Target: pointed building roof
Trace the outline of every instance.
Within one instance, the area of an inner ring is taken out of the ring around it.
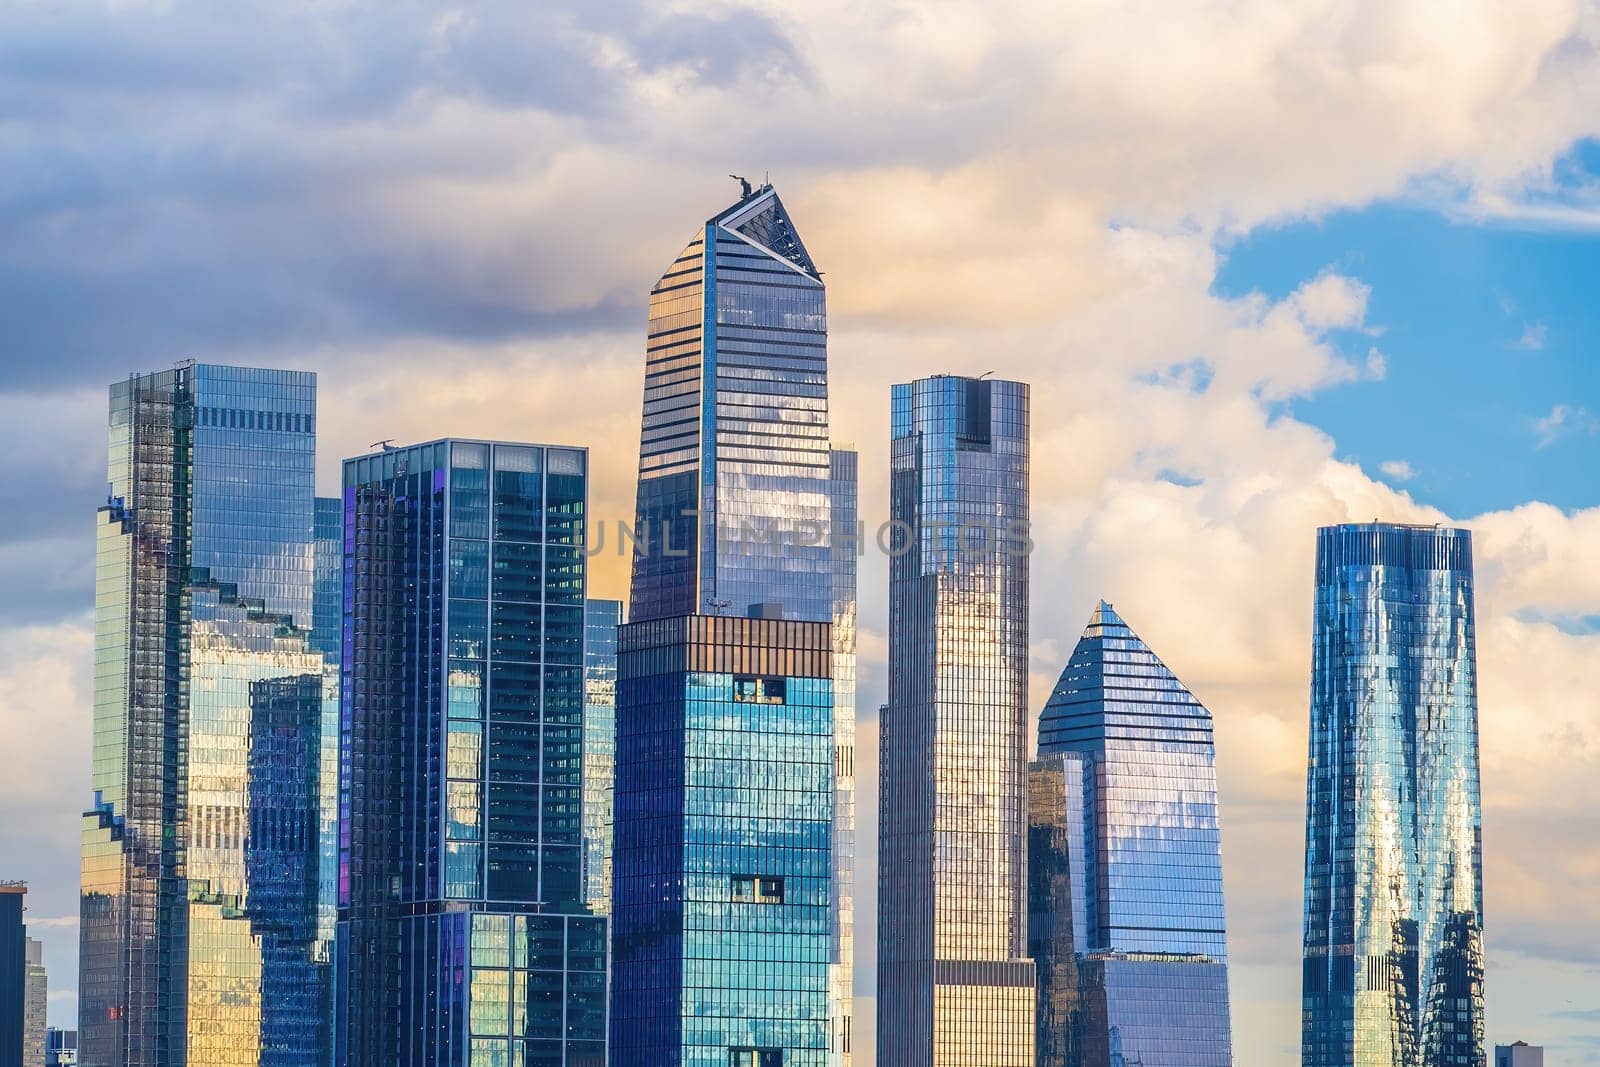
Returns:
[[[820,273],[800,239],[789,215],[772,185],[768,184],[760,187],[734,205],[708,220],[708,224],[717,226],[741,237],[777,258],[785,261],[814,278],[820,278]]]
[[[1054,752],[1103,750],[1108,742],[1156,742],[1212,746],[1212,718],[1209,712],[1104,599],[1095,608],[1039,719],[1039,751],[1042,756]]]

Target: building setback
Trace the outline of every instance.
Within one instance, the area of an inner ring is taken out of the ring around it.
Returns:
[[[1023,383],[940,376],[893,388],[891,459],[891,516],[896,534],[890,561],[889,698],[881,722],[878,1013],[878,1063],[883,1067],[1017,1067],[1035,1062],[1035,967],[1027,954],[1025,861],[1027,738],[1029,391]]]
[[[581,874],[582,761],[587,454],[581,449],[448,438],[347,460],[344,465],[345,646],[341,671],[341,777],[339,786],[338,1063],[351,1067],[479,1062],[601,1067],[606,1061],[606,927],[584,904]]]
[[[1303,998],[1303,1061],[1306,1067],[1443,1067],[1484,1062],[1484,955],[1481,886],[1481,834],[1472,551],[1468,530],[1376,523],[1328,527],[1318,531],[1307,809]]]
[[[98,1067],[323,1063],[327,1052],[327,926],[319,927],[318,851],[327,758],[320,703],[322,658],[310,647],[316,382],[312,373],[194,364],[116,382],[110,390],[107,503],[100,509],[97,542],[94,800],[83,821],[80,1002],[82,1058]]]
[[[1035,785],[1048,770],[1050,796],[1035,796],[1048,823],[1064,812],[1069,861],[1063,873],[1059,849],[1036,849],[1029,854],[1037,879],[1066,877],[1070,884],[1070,924],[1052,915],[1060,935],[1036,945],[1042,985],[1071,1006],[1079,1059],[1070,1058],[1059,1007],[1040,1015],[1041,1067],[1122,1067],[1231,1067],[1232,1057],[1222,871],[1212,716],[1107,602],[1099,603],[1040,716]],[[1075,954],[1077,998],[1065,992],[1068,953]]]

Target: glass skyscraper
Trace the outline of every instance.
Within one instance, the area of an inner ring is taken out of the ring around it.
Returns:
[[[0,1067],[21,1067],[26,1028],[25,1011],[28,970],[28,938],[23,920],[26,883],[0,881]]]
[[[764,185],[707,222],[652,289],[646,373],[630,623],[619,634],[613,908],[612,1053],[615,1063],[708,1067],[818,1067],[839,1061],[849,1024],[831,1025],[849,992],[838,962],[850,949],[835,890],[835,765],[840,756],[835,714],[835,623],[845,596],[831,526],[837,508],[854,509],[853,466],[829,450],[823,282],[774,189]],[[847,594],[853,623],[853,565]],[[850,494],[835,504],[847,478]]]
[[[1068,878],[1072,937],[1041,938],[1035,947],[1041,975],[1050,977],[1057,997],[1073,953],[1079,995],[1065,998],[1077,1015],[1078,1061],[1056,1053],[1041,1059],[1039,1067],[1123,1067],[1232,1067],[1227,959],[1212,716],[1106,602],[1097,606],[1039,719],[1036,822],[1053,824],[1052,811],[1065,816],[1067,851],[1040,849],[1029,857],[1037,879]],[[1065,1048],[1059,1031],[1041,1033],[1041,1047]],[[1039,1025],[1059,1028],[1062,1016],[1054,1009]]]
[[[855,795],[856,666],[858,583],[858,561],[866,537],[858,516],[858,454],[852,449],[837,447],[831,451],[831,488],[834,604],[832,626],[835,762],[833,838],[832,968],[830,978],[831,1067],[851,1067],[853,1046]]]
[[[1441,1067],[1484,1063],[1484,955],[1481,883],[1481,829],[1472,550],[1467,530],[1374,523],[1329,527],[1318,531],[1307,809],[1302,1052],[1304,1067]]]
[[[833,609],[825,297],[823,283],[775,191],[768,185],[705,223],[651,291],[637,506],[639,534],[650,541],[635,554],[629,619],[636,621],[694,613],[743,615],[776,609],[784,618],[829,621]]]
[[[349,1066],[446,1064],[599,1067],[606,1062],[606,926],[584,904],[581,871],[587,456],[582,449],[448,439],[346,460],[343,475],[345,557],[339,800],[338,1062]]]
[[[621,629],[614,891],[613,1062],[698,1067],[824,1067],[829,1057],[828,1001],[831,957],[831,827],[834,754],[829,626],[823,623],[693,615],[631,623]]]
[[[616,721],[617,631],[622,622],[623,603],[615,600],[588,599],[585,611],[586,644],[585,661],[583,820],[584,856],[583,864],[584,896],[589,907],[598,914],[608,914],[610,910],[615,772]]]
[[[94,803],[83,819],[80,1008],[83,1060],[98,1067],[323,1063],[327,1051],[328,929],[319,923],[318,856],[326,760],[321,701],[322,659],[310,646],[316,381],[312,373],[184,363],[168,371],[135,375],[110,387],[108,501],[100,510],[97,542]]]
[[[343,617],[342,595],[344,562],[343,501],[336,497],[317,497],[314,501],[313,566],[313,583],[311,645],[330,663],[337,665],[341,651],[341,632]]]
[[[1027,744],[1029,389],[1022,383],[942,375],[894,387],[892,396],[889,693],[881,724],[878,1012],[878,1063],[883,1067],[1018,1067],[1035,1063],[1035,967],[1027,956],[1024,842],[1026,827]]]

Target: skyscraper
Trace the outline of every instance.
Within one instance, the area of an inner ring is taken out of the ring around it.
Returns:
[[[1035,968],[1026,955],[1026,829],[1027,737],[1029,390],[1023,383],[940,375],[894,387],[892,401],[889,694],[881,725],[878,1023],[878,1063],[883,1067],[1017,1067],[1035,1062]]]
[[[1468,530],[1375,523],[1322,528],[1318,533],[1307,816],[1304,949],[1303,1060],[1306,1067],[1441,1067],[1484,1062],[1481,840],[1472,552]]]
[[[345,650],[341,667],[341,776],[339,787],[338,1063],[349,1066],[484,1063],[601,1067],[606,1061],[606,920],[588,913],[581,880],[582,761],[587,453],[581,449],[448,438],[344,461]]]
[[[184,363],[168,371],[135,375],[110,387],[108,501],[100,510],[97,546],[94,805],[84,816],[80,996],[83,1059],[100,1067],[316,1063],[324,1056],[327,943],[318,937],[316,887],[298,879],[316,857],[323,736],[313,690],[320,684],[321,658],[310,647],[316,380],[312,373]],[[266,989],[294,990],[292,997],[263,996]]]
[[[344,562],[343,501],[336,497],[317,497],[314,501],[311,646],[329,662],[337,666],[341,653],[341,632],[343,616],[342,594]]]
[[[830,1004],[832,1067],[850,1067],[853,1061],[855,790],[856,673],[858,561],[864,535],[858,516],[858,454],[852,449],[837,447],[831,451],[831,488],[834,603],[832,625],[835,767],[833,833],[833,881]]]
[[[649,540],[634,556],[630,620],[637,621],[695,613],[746,615],[777,604],[785,618],[828,621],[832,615],[829,457],[825,296],[822,281],[775,191],[768,185],[707,222],[651,290],[637,507],[639,535]]]
[[[1079,811],[1077,804],[1068,805],[1067,786],[1070,771],[1075,786],[1081,786],[1081,762],[1061,754],[1041,757],[1029,766],[1028,880],[1028,950],[1037,970],[1035,1063],[1041,1067],[1080,1067],[1081,1008],[1074,922],[1078,910],[1074,907],[1072,841],[1082,831],[1069,816]]]
[[[21,1067],[21,1055],[24,1039],[27,978],[27,935],[23,921],[26,884],[19,882],[0,882],[0,1067]]]
[[[1076,953],[1081,1064],[1085,1067],[1119,1067],[1124,1063],[1155,1067],[1232,1067],[1227,959],[1212,716],[1107,602],[1099,603],[1040,716],[1038,766],[1053,766],[1067,825],[1073,935],[1069,944],[1044,938],[1037,957],[1042,975],[1060,973],[1068,950]],[[1066,1057],[1041,1060],[1040,1067],[1066,1067]],[[1029,861],[1043,864],[1048,856],[1036,853]]]
[[[708,221],[657,283],[651,297],[637,514],[641,540],[634,562],[630,623],[619,634],[615,835],[613,866],[613,1057],[617,1063],[821,1067],[836,1053],[830,1020],[844,935],[835,922],[834,833],[836,739],[833,624],[840,592],[834,582],[834,471],[828,436],[825,305],[822,281],[775,190],[764,185]]]
[[[43,944],[29,937],[26,943],[26,958],[25,999],[23,1015],[22,1062],[26,1067],[38,1067],[44,1063],[47,1026],[48,994],[48,977],[43,961]]]
[[[617,630],[622,620],[623,603],[615,600],[588,599],[585,610],[586,647],[585,655],[583,823],[584,856],[583,865],[584,897],[591,910],[598,914],[610,914],[615,773],[616,721]]]

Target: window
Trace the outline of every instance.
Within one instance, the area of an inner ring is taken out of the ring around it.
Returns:
[[[730,1048],[730,1067],[782,1067],[783,1054],[781,1049],[742,1047]]]
[[[786,678],[739,677],[734,679],[734,701],[744,703],[781,704],[786,703]]]
[[[784,878],[776,876],[744,875],[734,875],[732,879],[732,899],[736,902],[763,904],[780,904],[784,903],[785,889]]]

